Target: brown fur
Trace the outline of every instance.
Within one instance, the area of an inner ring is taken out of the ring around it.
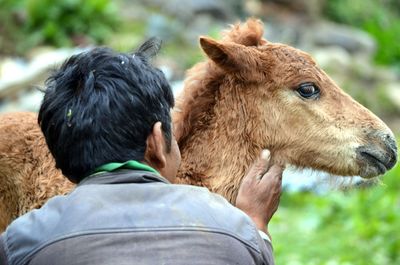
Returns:
[[[179,182],[207,187],[234,202],[242,177],[263,148],[270,148],[274,162],[289,163],[299,167],[309,167],[340,175],[361,175],[367,177],[378,175],[366,161],[357,157],[356,148],[365,145],[384,151],[384,138],[393,138],[392,133],[382,121],[346,94],[319,68],[308,54],[283,44],[268,43],[263,37],[263,25],[258,20],[250,19],[247,23],[234,25],[219,42],[205,37],[200,39],[200,45],[210,59],[194,66],[187,74],[184,91],[178,99],[173,115],[174,129],[182,155],[182,162],[178,177]],[[53,195],[67,193],[73,187],[56,169],[37,125],[35,114],[20,113],[0,116],[0,231],[14,218],[30,209],[37,208]],[[321,98],[316,100],[302,100],[295,90],[301,82],[314,82],[321,88]]]
[[[49,152],[43,136],[37,124],[37,115],[32,113],[12,113],[0,115],[0,224],[0,232],[14,219],[20,215],[34,208],[38,208],[51,197],[69,192],[74,187],[55,167],[55,163]]]

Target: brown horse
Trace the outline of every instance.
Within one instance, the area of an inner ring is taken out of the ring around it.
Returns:
[[[204,37],[200,38],[200,45],[210,60],[196,65],[188,72],[183,93],[177,101],[174,117],[175,132],[182,155],[182,164],[178,175],[182,183],[205,186],[234,202],[241,179],[250,164],[264,147],[270,149],[275,161],[279,163],[289,163],[301,168],[312,168],[343,176],[356,175],[366,178],[374,177],[393,167],[397,159],[397,148],[392,132],[380,119],[341,90],[317,65],[310,55],[286,45],[269,42],[262,38],[263,28],[259,21],[252,19],[245,24],[234,26],[220,42]]]
[[[308,54],[283,44],[270,43],[263,38],[263,23],[251,18],[247,23],[235,25],[219,42],[205,37],[200,38],[200,44],[209,59],[196,65],[188,72],[183,93],[178,99],[173,115],[175,132],[182,154],[182,162],[178,177],[180,183],[199,185],[221,194],[234,203],[242,177],[263,148],[269,148],[276,163],[288,163],[301,168],[312,168],[338,175],[359,175],[366,178],[374,177],[393,167],[397,159],[396,145],[392,132],[381,120],[346,94],[320,69]],[[0,116],[0,231],[13,219],[30,209],[41,206],[47,199],[55,195],[67,193],[74,187],[55,167],[37,123],[36,114],[24,113],[14,113]]]

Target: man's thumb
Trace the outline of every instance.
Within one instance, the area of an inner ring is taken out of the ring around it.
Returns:
[[[263,149],[261,153],[261,159],[267,162],[269,162],[270,158],[270,151],[267,149]]]
[[[261,172],[257,172],[260,174],[259,178],[261,179],[264,174],[265,174],[269,167],[270,161],[270,151],[266,149],[262,150],[260,157],[257,162],[257,167]]]

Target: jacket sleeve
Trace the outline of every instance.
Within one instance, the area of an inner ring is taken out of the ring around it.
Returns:
[[[4,235],[0,236],[0,264],[3,265],[9,265],[5,248],[4,236],[2,236]]]
[[[273,250],[271,242],[269,239],[264,239],[259,233],[258,235],[258,244],[260,247],[262,258],[263,262],[262,265],[274,265]]]

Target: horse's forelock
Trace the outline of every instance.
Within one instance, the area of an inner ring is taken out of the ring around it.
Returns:
[[[266,42],[263,38],[264,29],[263,28],[263,23],[257,19],[252,18],[248,20],[243,24],[238,23],[232,26],[230,30],[223,33],[223,41],[230,41],[247,46],[256,46],[264,44]]]

